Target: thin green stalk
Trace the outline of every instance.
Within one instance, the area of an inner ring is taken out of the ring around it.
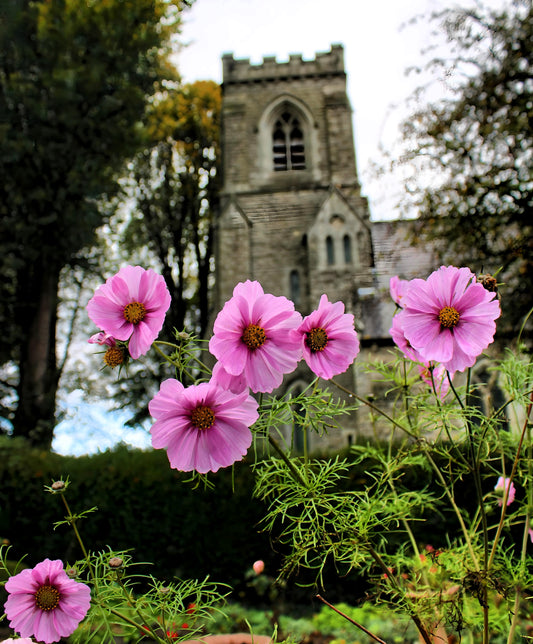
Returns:
[[[463,410],[465,409],[465,406],[458,393],[454,386],[450,373],[447,370],[447,376],[450,387],[458,403]]]
[[[66,518],[69,524],[72,528],[74,532],[83,554],[84,558],[87,563],[90,575],[94,583],[96,580],[94,572],[90,558],[80,534],[76,525],[76,521],[67,501],[64,493],[60,494],[60,495],[67,511],[67,516]],[[96,583],[95,585],[95,590],[97,593]]]
[[[443,406],[439,395],[438,395],[434,378],[434,371],[432,368],[431,375],[432,387],[437,407],[439,410],[442,424],[446,433],[447,438],[458,456],[460,461],[462,461],[464,465],[469,466],[469,464],[467,460],[459,449],[454,440],[451,434],[449,426],[443,413]],[[451,385],[451,377],[449,372],[446,372],[448,380]],[[458,398],[456,391],[455,393],[455,397]]]
[[[286,464],[295,480],[309,490],[309,484],[302,476],[294,466],[291,461],[272,436],[273,435],[269,434],[269,442]],[[388,577],[397,591],[401,591],[395,579],[391,576],[386,564],[370,543],[367,542],[362,546],[366,548],[374,560],[389,577]],[[432,644],[431,640],[419,617],[413,611],[409,610],[409,614],[419,631],[421,636],[426,644]]]
[[[294,466],[290,459],[281,448],[271,434],[269,432],[268,438],[270,444],[285,463],[289,469],[294,479],[306,488],[310,488],[308,482],[303,478],[301,474]]]
[[[107,604],[97,601],[95,602],[105,610],[119,618],[123,621],[129,624],[134,627],[146,637],[147,629],[157,640],[157,641],[166,643],[158,637],[157,633],[152,630],[150,626],[146,625],[141,626],[136,622],[132,619],[113,608],[108,606]]]
[[[166,644],[166,639],[160,638],[150,624],[146,622],[151,620],[146,620],[145,617],[138,607],[136,600],[123,582],[119,571],[116,572],[116,580],[122,589],[130,606],[132,607],[142,624],[140,625],[123,615],[118,611],[113,611],[113,613],[136,627],[140,631],[146,633],[148,630],[152,636],[159,642]]]
[[[211,369],[193,353],[189,351],[184,351],[188,356],[193,359],[204,372],[209,373],[211,372]],[[168,346],[174,349],[179,349],[180,347],[176,344],[164,341],[157,340],[153,342],[154,348],[158,345]],[[160,351],[164,356],[165,354]]]
[[[525,572],[525,564],[528,545],[531,516],[531,512],[533,507],[533,447],[531,443],[531,431],[528,423],[527,433],[528,439],[528,479],[529,483],[528,490],[528,503],[527,503],[522,540],[520,562],[520,569],[522,573]],[[518,623],[520,599],[521,599],[521,589],[518,585],[515,589],[515,594],[513,610],[513,615],[507,641],[507,644],[512,644]],[[532,409],[530,404],[528,414]]]
[[[361,402],[380,415],[384,417],[394,426],[413,438],[418,440],[418,436],[403,425],[399,423],[393,418],[374,404],[355,393],[334,380],[333,378],[329,381],[339,389],[355,399]]]
[[[411,407],[409,404],[409,399],[408,395],[409,391],[409,388],[407,380],[407,366],[405,358],[402,362],[403,372],[403,379],[404,381],[402,387],[403,392],[404,412],[408,423],[411,430],[413,429],[413,424],[410,413]]]
[[[511,482],[513,481],[516,471],[524,439],[529,430],[529,419],[533,405],[533,391],[530,395],[530,401],[527,408],[527,411],[513,463],[506,488],[505,489],[500,519],[497,529],[487,566],[487,571],[491,568],[495,558],[498,542],[503,528]],[[531,459],[529,459],[529,466],[531,466]]]
[[[326,605],[361,630],[366,634],[372,639],[377,642],[381,644],[388,644],[383,640],[375,635],[363,626],[341,611],[329,602],[322,597],[321,595],[317,594],[316,597]]]
[[[310,420],[309,409],[307,408],[302,428],[303,436],[304,457],[304,461],[306,469],[307,470],[309,458],[308,449],[308,434],[307,429],[310,424]],[[318,377],[314,381],[312,390],[311,395],[313,395],[316,391],[318,383]]]
[[[381,557],[378,552],[374,550],[373,546],[368,541],[364,546],[368,551],[376,563],[377,563],[387,576],[387,578],[396,591],[401,592],[401,589],[393,575],[390,575],[390,571]],[[421,620],[416,613],[409,608],[408,611],[410,617],[413,621],[425,643],[426,644],[433,644],[428,633]]]
[[[480,570],[479,562],[472,545],[470,537],[460,510],[455,501],[441,472],[425,446],[424,447],[426,456],[428,459],[449,501],[453,508],[461,527],[469,553],[472,559],[473,564],[476,571]]]
[[[162,351],[158,344],[164,344],[175,347],[176,346],[169,343],[158,342],[160,343],[153,342],[152,346],[161,357],[167,362],[176,368],[180,370],[180,374],[185,374],[191,381],[195,381],[194,375],[184,368],[181,362],[177,362],[167,355]]]
[[[486,514],[483,501],[483,495],[478,455],[476,453],[471,422],[468,411],[471,393],[470,389],[471,379],[471,369],[469,368],[467,374],[466,399],[465,397],[466,405],[464,405],[454,386],[449,372],[447,372],[449,383],[455,397],[461,408],[466,414],[465,419],[471,467],[474,480],[480,513],[482,526],[483,544],[483,571],[486,575],[488,568],[489,555],[488,526]],[[489,644],[489,605],[487,601],[487,590],[485,586],[483,590],[483,595],[481,603],[483,610],[483,644]]]

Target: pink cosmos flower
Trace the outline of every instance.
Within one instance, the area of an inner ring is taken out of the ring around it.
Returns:
[[[253,392],[271,392],[281,384],[284,374],[293,371],[301,357],[302,352],[300,338],[290,333],[298,327],[302,319],[300,314],[294,310],[294,304],[285,297],[265,294],[260,284],[256,281],[247,281],[236,285],[231,299],[227,301],[215,320],[214,333],[209,343],[210,352],[217,358],[226,372],[234,376],[244,375],[245,380]]]
[[[498,504],[501,506],[503,503],[503,499],[505,495],[508,487],[509,489],[508,496],[506,505],[508,506],[514,501],[515,497],[516,490],[514,485],[509,478],[499,477],[494,489],[500,497]]]
[[[110,335],[102,331],[92,335],[88,340],[88,343],[93,344],[97,344],[101,346],[105,345],[106,346],[116,346],[116,340]]]
[[[444,399],[450,388],[450,383],[447,375],[447,371],[442,364],[426,363],[418,367],[421,379],[432,388],[435,387],[436,395],[442,400]],[[453,377],[451,373],[449,377]]]
[[[171,299],[163,277],[151,269],[146,270],[139,266],[125,266],[98,288],[87,306],[88,316],[103,332],[118,340],[125,341],[129,340],[129,352],[132,358],[136,359],[147,352],[161,330]]]
[[[409,282],[408,280],[401,280],[398,276],[394,276],[390,278],[389,287],[391,297],[398,306],[402,306],[401,301],[403,296],[408,288]]]
[[[297,331],[301,338],[303,350],[303,356],[308,366],[315,374],[324,379],[330,379],[335,375],[345,372],[352,363],[359,352],[360,345],[354,326],[354,315],[345,313],[344,303],[340,302],[331,303],[324,293],[320,300],[318,309],[306,316]]]
[[[89,338],[88,343],[95,344],[108,347],[104,354],[103,360],[106,365],[112,368],[125,364],[129,358],[128,348],[122,342],[119,346],[115,339],[110,335],[103,332],[96,333]]]
[[[88,586],[69,578],[65,572],[61,561],[45,559],[32,569],[26,569],[8,579],[4,587],[9,594],[5,607],[5,611],[11,627],[23,637],[34,637],[40,642],[47,644],[58,641],[62,638],[71,635],[88,612],[90,604],[90,590]]]
[[[0,644],[36,644],[33,642],[35,641],[30,638],[9,638],[1,641]]]
[[[182,471],[215,472],[221,467],[226,467],[241,459],[246,453],[252,442],[250,427],[258,418],[258,403],[246,390],[236,394],[221,388],[215,382],[203,383],[186,388],[176,379],[167,379],[160,385],[160,390],[149,404],[149,412],[156,420],[151,429],[153,447],[166,449],[171,467]]]
[[[449,372],[461,371],[473,365],[477,357],[492,342],[496,327],[495,320],[500,316],[500,307],[495,295],[476,282],[474,274],[467,268],[458,268],[451,266],[443,266],[431,274],[427,280],[415,279],[410,281],[408,289],[402,298],[404,313],[402,321],[405,336],[410,345],[428,361],[441,362]]]

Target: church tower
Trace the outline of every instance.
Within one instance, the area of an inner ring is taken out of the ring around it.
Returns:
[[[266,292],[291,298],[304,316],[317,307],[321,293],[327,293],[330,301],[343,300],[348,312],[357,312],[358,292],[372,286],[372,252],[368,203],[361,193],[357,172],[352,126],[352,110],[347,96],[343,46],[334,44],[329,52],[318,53],[314,60],[303,60],[301,55],[290,55],[288,62],[277,62],[274,57],[265,57],[260,65],[251,64],[249,59],[235,59],[231,53],[223,56],[222,145],[223,182],[221,215],[218,221],[216,263],[217,311],[229,297],[236,283],[248,279],[258,280]]]
[[[317,308],[321,294],[326,293],[331,302],[343,300],[347,312],[355,314],[357,330],[361,333],[361,298],[374,287],[373,257],[368,202],[362,195],[357,173],[352,124],[352,110],[347,96],[343,46],[333,45],[330,51],[317,54],[313,60],[303,60],[301,55],[290,55],[288,62],[277,62],[274,57],[264,57],[262,64],[251,64],[249,59],[235,59],[231,53],[223,56],[222,115],[222,190],[221,211],[216,230],[216,312],[231,297],[235,284],[248,279],[259,281],[265,292],[289,297],[303,316]],[[328,438],[329,446],[345,447],[355,436],[357,421],[353,414],[344,417],[345,427]],[[303,362],[283,387],[287,392],[301,393],[314,376]],[[337,378],[347,389],[355,388],[355,370],[351,369]],[[311,449],[320,449],[324,443],[315,435],[308,438]]]

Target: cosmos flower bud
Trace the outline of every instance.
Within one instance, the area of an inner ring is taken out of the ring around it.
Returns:
[[[264,561],[260,560],[258,560],[254,562],[252,567],[255,573],[255,574],[259,575],[259,574],[263,573],[265,566]]]
[[[110,559],[108,563],[109,565],[112,569],[118,569],[122,567],[124,562],[122,558],[118,557],[115,556]]]
[[[478,282],[482,284],[485,289],[490,292],[497,293],[498,291],[498,285],[497,281],[495,277],[489,274],[483,274],[477,276]]]

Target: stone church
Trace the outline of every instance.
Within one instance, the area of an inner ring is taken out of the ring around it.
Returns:
[[[302,55],[290,55],[288,62],[277,62],[274,57],[265,57],[260,65],[227,54],[223,56],[222,112],[222,160],[223,174],[222,205],[216,233],[216,311],[231,297],[235,283],[249,279],[258,280],[266,292],[291,298],[304,317],[317,307],[321,294],[326,293],[331,301],[343,300],[347,311],[354,314],[365,359],[393,344],[388,333],[394,309],[388,294],[389,277],[395,274],[408,278],[418,275],[424,277],[436,267],[432,254],[409,249],[402,228],[389,222],[371,222],[367,199],[363,196],[358,176],[352,124],[352,110],[347,94],[343,47],[336,43],[328,52],[318,53],[313,60],[303,60]],[[372,394],[373,386],[356,367],[342,377],[344,385],[362,395]],[[365,421],[353,414],[337,437],[337,447],[345,446],[364,430]],[[297,393],[311,380],[312,374],[302,368],[286,386]]]

